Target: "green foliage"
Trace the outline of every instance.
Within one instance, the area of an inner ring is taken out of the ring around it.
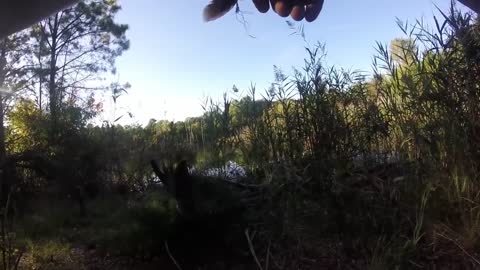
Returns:
[[[32,268],[65,269],[71,265],[75,264],[74,254],[71,253],[71,247],[67,244],[52,240],[36,243],[30,242],[28,247],[29,251],[28,256],[24,259],[23,266],[25,267]],[[74,269],[72,266],[66,269]]]
[[[32,149],[45,149],[47,146],[47,136],[46,129],[48,124],[45,113],[40,110],[31,100],[24,99],[17,102],[12,110],[7,115],[9,124],[7,132],[7,146],[10,153],[17,153]]]

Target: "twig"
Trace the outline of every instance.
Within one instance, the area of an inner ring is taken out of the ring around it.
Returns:
[[[171,253],[169,249],[167,241],[164,242],[167,253],[170,258],[173,262],[177,268],[177,269],[182,270],[181,266],[179,264],[175,259]]]
[[[409,264],[410,263],[418,268],[425,268],[423,266],[418,264],[411,260],[409,260]]]
[[[250,251],[257,265],[260,270],[264,270],[259,261],[257,257],[249,234],[248,229],[246,229],[245,232],[246,237],[249,245]]]
[[[13,189],[8,193],[6,202],[4,208],[2,210],[2,214],[3,214],[1,222],[1,229],[2,249],[2,253],[3,265],[4,269],[10,269],[10,251],[6,249],[9,248],[5,245],[7,245],[8,235],[8,231],[7,225],[8,213],[12,191]]]
[[[283,261],[282,265],[279,264],[271,252],[270,251],[269,256],[272,257],[272,260],[275,265],[278,269],[284,269],[285,262]]]
[[[480,265],[480,261],[473,256],[469,253],[455,240],[448,237],[441,233],[436,233],[445,239],[450,241],[452,242],[459,248],[469,257],[478,265]]]
[[[14,268],[15,270],[18,269],[19,265],[20,262],[25,252],[25,249],[21,249],[19,253],[15,262]]]
[[[270,252],[271,244],[271,240],[270,238],[267,249],[266,261],[265,266],[265,270],[268,270],[269,268],[269,264]]]
[[[236,4],[236,9],[235,14],[236,12],[236,17],[237,21],[238,21],[243,25],[244,29],[251,38],[255,38],[256,37],[249,33],[248,27],[248,23],[246,19],[245,20],[244,12],[240,10],[240,8],[238,2]]]

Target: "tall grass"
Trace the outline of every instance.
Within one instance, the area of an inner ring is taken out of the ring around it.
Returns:
[[[279,242],[290,241],[307,246],[321,238],[315,230],[337,233],[343,245],[337,256],[353,256],[375,265],[387,265],[408,268],[455,261],[458,267],[479,268],[480,190],[479,182],[480,162],[480,68],[480,35],[478,22],[468,14],[459,13],[452,4],[451,10],[436,19],[433,31],[419,21],[412,25],[398,22],[405,36],[388,46],[378,43],[374,64],[373,76],[326,66],[324,47],[320,44],[308,49],[303,69],[294,69],[290,76],[275,66],[275,81],[259,99],[257,90],[253,85],[245,97],[225,102],[223,109],[217,106],[204,115],[207,122],[216,114],[223,148],[229,143],[232,149],[239,149],[241,161],[248,166],[266,171],[264,182],[270,185],[270,198],[265,210],[263,243],[265,260],[273,258],[272,249],[282,253]],[[387,250],[379,250],[378,243],[389,243]]]

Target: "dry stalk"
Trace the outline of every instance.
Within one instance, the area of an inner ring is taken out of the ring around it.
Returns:
[[[169,249],[167,241],[164,242],[166,250],[166,251],[169,257],[173,262],[177,268],[178,270],[182,270],[181,266],[179,264],[175,259],[171,253]]]
[[[250,251],[257,265],[260,270],[264,270],[259,261],[256,255],[256,253],[253,246],[252,241],[250,237],[249,230],[247,229],[246,228],[245,233],[246,237],[248,242]]]

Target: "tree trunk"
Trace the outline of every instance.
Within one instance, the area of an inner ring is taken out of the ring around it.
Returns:
[[[54,142],[56,137],[56,130],[57,126],[60,107],[58,88],[56,84],[57,66],[57,61],[58,23],[58,13],[51,20],[50,18],[48,24],[50,28],[51,33],[50,56],[49,79],[48,89],[49,97],[49,104],[51,124],[49,138],[50,136],[50,142]],[[53,25],[50,24],[53,19]]]
[[[49,90],[48,88],[49,93],[50,105],[49,103],[50,108],[50,112],[52,119],[56,119],[57,115],[58,106],[57,105],[57,92],[55,80],[56,78],[56,49],[57,41],[56,37],[57,27],[57,16],[56,14],[52,31],[52,38],[50,52],[50,57],[49,80]]]
[[[0,197],[1,195],[0,201],[2,202],[6,200],[6,196],[9,192],[8,181],[8,177],[6,173],[9,170],[6,167],[6,142],[4,120],[4,95],[3,91],[0,91]],[[3,89],[5,85],[6,73],[6,49],[6,41],[1,39],[0,44],[0,90],[4,90]]]

